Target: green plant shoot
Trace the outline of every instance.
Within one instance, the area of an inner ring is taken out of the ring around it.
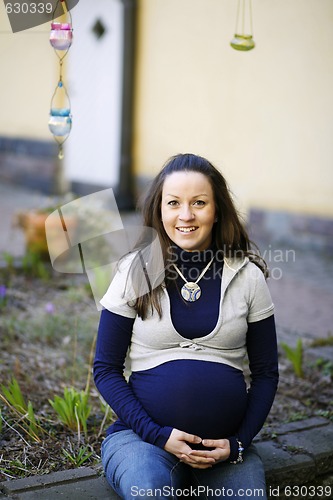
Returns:
[[[65,449],[63,447],[62,451],[63,455],[73,464],[77,467],[79,467],[83,465],[93,454],[90,450],[89,452],[87,446],[83,447],[84,446],[80,447],[77,453],[73,452],[71,453]]]
[[[292,364],[295,373],[298,377],[302,378],[304,377],[303,366],[303,347],[302,340],[299,338],[297,341],[295,349],[291,347],[285,343],[281,343],[281,346],[285,352],[287,358]]]
[[[49,399],[49,402],[57,414],[61,422],[72,431],[83,430],[86,434],[87,430],[87,420],[91,411],[91,407],[88,403],[88,394],[83,391],[78,392],[74,387],[64,389],[64,396],[62,397],[56,395],[53,401]]]
[[[17,380],[13,377],[8,388],[2,384],[1,387],[2,394],[0,394],[0,398],[7,404],[10,409],[14,409],[14,411],[22,417],[27,420],[25,430],[31,438],[38,442],[39,440],[39,436],[42,430],[37,421],[34,412],[32,403],[28,400],[28,405],[25,401],[21,390]]]
[[[22,415],[26,414],[28,410],[28,407],[25,401],[23,396],[19,385],[16,379],[13,377],[8,387],[1,385],[1,390],[4,397],[10,405],[16,409],[16,411]]]

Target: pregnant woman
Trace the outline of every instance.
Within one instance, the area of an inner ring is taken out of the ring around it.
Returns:
[[[101,314],[94,367],[95,383],[102,396],[119,418],[108,430],[102,445],[102,460],[107,480],[121,498],[241,498],[248,496],[266,498],[264,470],[260,458],[251,442],[263,425],[272,405],[278,384],[278,368],[274,308],[265,280],[266,270],[265,262],[252,250],[248,236],[236,212],[224,177],[211,163],[202,157],[190,154],[180,154],[170,159],[153,181],[143,204],[143,223],[157,232],[163,263],[163,280],[148,272],[157,256],[153,246],[135,250],[120,261],[116,275],[101,302],[104,308]],[[123,374],[127,355],[131,364],[131,374],[128,381]],[[243,371],[245,360],[251,375],[248,387]],[[138,292],[143,280],[149,288],[144,294]]]

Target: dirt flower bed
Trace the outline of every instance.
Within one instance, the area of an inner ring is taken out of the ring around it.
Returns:
[[[38,277],[4,268],[0,272],[0,418],[0,481],[72,468],[82,465],[100,467],[100,445],[107,427],[115,417],[98,395],[91,377],[94,341],[99,319],[99,315],[86,279],[75,276],[56,275],[48,269],[38,273]],[[262,432],[263,438],[270,438],[276,427],[282,423],[320,415],[328,419],[333,419],[333,364],[313,356],[308,360],[305,348],[305,357],[303,361],[304,378],[296,377],[292,364],[281,349],[280,362],[280,383],[277,395],[266,425],[270,432]],[[49,401],[55,401],[55,397],[64,398],[64,390],[73,390],[76,395],[87,395],[87,401],[74,403],[75,418],[71,428],[64,423]],[[6,391],[16,380],[26,405],[26,410],[20,412],[6,397]],[[87,411],[80,420],[77,409],[81,403]],[[31,406],[28,417],[28,401]]]

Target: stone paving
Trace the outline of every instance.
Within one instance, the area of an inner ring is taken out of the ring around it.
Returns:
[[[268,282],[276,309],[276,317],[278,340],[294,345],[299,337],[309,344],[312,339],[324,338],[333,333],[333,256],[311,249],[281,247],[275,242],[261,243],[260,248],[273,274]],[[269,487],[276,489],[270,492],[273,497],[284,498],[283,488],[289,484],[326,484],[333,485],[333,424],[324,419],[317,418],[292,424],[283,428],[273,440],[258,442],[259,450],[263,458]],[[65,500],[117,499],[103,478],[92,468],[83,468],[75,471],[66,471],[45,476],[10,481],[0,484],[0,500],[7,498],[15,500],[55,500],[61,498]],[[44,207],[49,205],[50,198],[23,188],[0,182],[0,266],[2,252],[8,252],[17,257],[24,255],[24,240],[21,230],[13,225],[16,213],[30,207]],[[314,355],[333,360],[333,348],[316,348]],[[133,215],[127,213],[123,219],[125,226],[127,219],[133,219]],[[275,495],[279,486],[279,496]],[[308,498],[317,498],[310,494]]]
[[[267,262],[271,270],[271,278],[269,278],[268,283],[275,306],[275,313],[279,340],[294,344],[299,337],[305,340],[310,340],[327,337],[329,334],[333,335],[333,258],[315,251],[297,249],[279,248],[275,246],[276,253],[268,253]],[[284,260],[280,262],[280,251]],[[263,252],[265,252],[265,246],[263,246]]]

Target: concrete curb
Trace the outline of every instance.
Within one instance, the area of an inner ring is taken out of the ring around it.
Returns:
[[[56,472],[45,475],[26,478],[0,483],[0,489],[3,493],[1,498],[5,499],[22,500],[37,500],[41,499],[48,500],[59,500],[59,498],[66,500],[73,500],[77,499],[88,500],[93,500],[97,499],[102,500],[115,500],[119,498],[110,487],[104,477],[100,476],[95,469],[88,467],[81,467],[81,468]]]
[[[332,498],[333,494],[333,423],[321,417],[315,417],[305,420],[281,425],[279,429],[274,431],[274,439],[265,441],[260,439],[260,434],[255,443],[264,463],[268,495],[272,496],[273,491],[278,492],[278,499],[293,498],[298,496],[290,494],[290,487],[297,485],[303,488],[302,498],[317,498],[310,491],[310,486],[314,488],[325,485],[331,488],[331,493],[325,498]]]
[[[266,475],[268,497],[276,497],[280,499],[293,498],[290,494],[290,488],[297,485],[310,492],[308,496],[302,494],[302,499],[315,498],[310,487],[314,488],[325,485],[333,491],[333,423],[321,417],[317,417],[281,425],[266,441],[263,436],[270,436],[270,431],[268,427],[255,439],[255,443],[264,463]],[[98,470],[88,467],[82,467],[77,469],[58,472],[0,483],[0,499],[25,500],[67,500],[115,500],[120,499],[111,489],[104,477],[100,475]]]

